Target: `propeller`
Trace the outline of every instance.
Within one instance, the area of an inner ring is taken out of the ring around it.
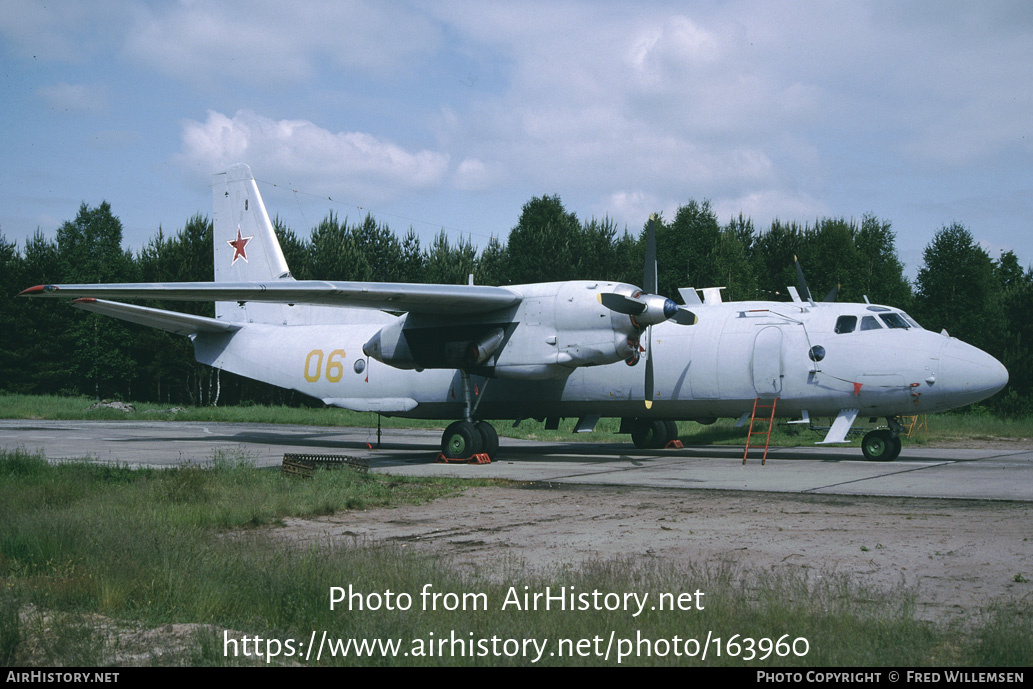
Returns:
[[[628,315],[637,331],[646,330],[646,348],[649,352],[646,362],[644,391],[646,408],[651,409],[654,393],[654,378],[651,334],[652,326],[666,321],[672,321],[680,325],[694,325],[698,319],[694,313],[680,306],[672,300],[656,293],[658,288],[655,231],[656,214],[651,214],[647,228],[646,253],[642,289],[631,296],[614,293],[602,293],[597,296],[602,305],[615,312]]]
[[[804,276],[803,270],[798,257],[794,255],[794,260],[798,283],[798,291],[802,299],[807,301],[814,305],[814,301]],[[838,284],[824,297],[823,302],[834,302],[838,294],[839,286]]]

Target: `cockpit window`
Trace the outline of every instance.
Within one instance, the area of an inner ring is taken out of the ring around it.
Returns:
[[[852,333],[856,329],[857,321],[857,316],[847,316],[840,316],[837,320],[835,328],[835,333],[840,334]]]
[[[878,316],[871,316],[842,315],[837,318],[834,333],[839,334],[845,334],[860,331],[878,330],[886,328],[907,330],[913,328],[921,329],[920,325],[904,312],[892,312],[882,307],[869,307],[869,310],[879,310]],[[857,322],[860,317],[860,324]]]
[[[882,329],[882,326],[874,316],[864,316],[862,319],[860,329],[862,331],[871,330]]]
[[[888,327],[892,329],[908,329],[911,327],[899,313],[886,313],[879,316]]]
[[[910,317],[907,313],[902,312],[900,314],[909,325],[914,328],[923,329],[914,319]]]

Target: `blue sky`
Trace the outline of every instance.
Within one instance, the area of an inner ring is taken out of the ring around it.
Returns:
[[[126,245],[137,250],[161,227],[174,233],[195,213],[211,214],[210,175],[236,162],[250,163],[270,211],[303,236],[330,211],[355,220],[369,211],[401,235],[412,225],[426,242],[442,228],[483,248],[491,234],[505,238],[527,200],[554,193],[581,218],[608,216],[637,233],[652,210],[670,217],[687,201],[709,199],[722,223],[742,211],[762,229],[774,218],[809,223],[822,216],[856,218],[871,213],[893,224],[901,257],[913,276],[935,231],[957,220],[994,256],[1013,249],[1024,266],[1033,262],[1033,9],[1029,2],[497,2],[274,1],[222,2],[45,1],[4,0],[0,29],[0,233],[20,244],[38,228],[50,236],[85,203],[109,202],[124,224]]]

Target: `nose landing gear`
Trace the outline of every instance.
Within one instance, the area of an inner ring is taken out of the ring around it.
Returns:
[[[868,461],[892,461],[898,457],[902,448],[902,442],[899,435],[904,429],[895,417],[887,418],[889,429],[879,429],[871,431],[863,437],[861,445],[862,453]]]

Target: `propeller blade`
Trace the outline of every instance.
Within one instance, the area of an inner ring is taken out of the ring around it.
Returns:
[[[641,313],[647,308],[645,304],[637,300],[615,293],[599,293],[597,297],[600,303],[607,308],[616,312],[633,316]]]
[[[698,317],[692,312],[686,309],[679,308],[678,311],[670,320],[680,325],[695,325],[698,321]]]
[[[825,302],[835,302],[837,297],[840,285],[837,284],[825,297],[823,300]]]
[[[798,283],[798,290],[802,298],[807,301],[813,303],[812,297],[806,282],[802,268],[797,256],[794,256],[795,265]]]
[[[651,214],[647,228],[646,253],[642,289],[649,294],[656,294],[658,289],[657,274],[657,263],[655,233],[655,228],[656,214]]]
[[[645,369],[644,398],[646,410],[651,409],[654,392],[653,359],[653,355],[651,339],[651,334],[652,326],[647,327],[647,345],[648,349]]]

